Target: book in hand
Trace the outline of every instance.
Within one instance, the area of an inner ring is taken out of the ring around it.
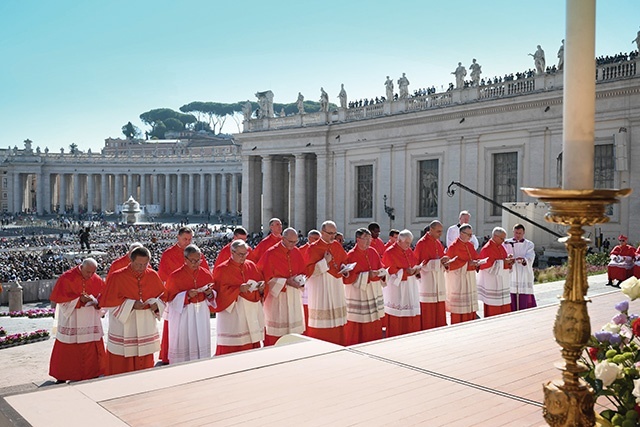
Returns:
[[[98,306],[98,301],[93,295],[85,294],[84,293],[85,297],[90,298],[90,301],[87,301],[84,306],[86,307],[93,306]]]
[[[340,274],[344,274],[349,272],[353,270],[357,264],[358,263],[351,263],[349,264],[343,264],[339,272]]]
[[[458,256],[455,256],[451,258],[444,264],[447,265],[448,265],[452,263],[457,260]]]
[[[488,257],[486,258],[476,260],[477,262],[477,266],[482,265],[487,263],[489,258]]]
[[[196,289],[197,292],[202,293],[206,292],[208,289],[212,289],[213,284],[211,283],[210,283]]]
[[[296,276],[292,279],[300,286],[304,286],[306,282],[307,278],[307,276],[302,274],[300,274]]]
[[[246,284],[250,285],[249,291],[252,292],[258,290],[264,282],[262,281],[258,282],[254,280],[250,280],[246,282],[248,283]]]

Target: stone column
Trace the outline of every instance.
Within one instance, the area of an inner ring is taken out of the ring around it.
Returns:
[[[165,174],[165,191],[164,212],[168,214],[172,213],[171,198],[171,175],[169,174]]]
[[[104,212],[104,211],[108,210],[108,191],[107,177],[106,173],[102,172],[100,176],[101,177],[100,182],[101,189],[100,187],[101,194],[100,201],[100,211]]]
[[[227,196],[228,176],[227,174],[222,174],[221,177],[221,210],[222,214],[224,214],[228,212]]]
[[[44,188],[45,190],[44,182],[44,178],[43,180],[44,175],[41,171],[36,174],[36,186],[37,184],[36,193],[36,211],[38,215],[42,215],[44,208]]]
[[[43,204],[42,208],[44,214],[44,211],[51,213],[53,208],[51,208],[52,204],[51,185],[51,174],[47,172],[43,174]]]
[[[177,181],[176,196],[177,204],[176,213],[180,215],[183,211],[183,196],[182,187],[183,189],[182,180],[182,174],[178,171],[177,177]]]
[[[22,212],[22,196],[23,192],[21,174],[18,172],[14,172],[13,177],[13,212]]]
[[[148,198],[146,182],[146,176],[145,174],[141,174],[139,175],[140,179],[140,204],[145,206],[148,202]]]
[[[262,218],[263,233],[266,235],[268,231],[268,225],[269,221],[273,216],[273,198],[272,194],[273,180],[273,162],[274,160],[272,156],[267,155],[262,157],[262,193],[263,197]]]
[[[324,151],[323,153],[318,153],[316,158],[317,166],[317,207],[315,223],[319,225],[327,219],[327,190],[328,192],[327,183],[327,155]]]
[[[72,177],[73,187],[73,210],[74,214],[78,214],[79,213],[80,197],[80,190],[79,175],[76,171],[76,173],[73,173]]]
[[[189,216],[194,214],[195,196],[194,198],[195,175],[191,172],[188,176],[188,188],[187,192],[188,204],[188,212]]]
[[[217,209],[216,199],[217,195],[217,174],[212,173],[210,177],[210,211],[213,216],[216,213]]]
[[[152,193],[153,199],[152,203],[157,205],[160,206],[159,195],[159,189],[158,187],[159,183],[158,174],[154,173],[152,176],[152,186],[153,188]]]
[[[122,178],[122,174],[118,173],[115,174],[114,185],[114,211],[116,211],[118,206],[123,204],[125,200],[122,200],[123,188]]]
[[[200,214],[204,214],[207,209],[206,208],[206,203],[205,183],[206,185],[205,178],[205,174],[201,172],[199,175],[199,212]]]
[[[133,174],[128,172],[127,177],[127,187],[125,196],[125,201],[127,200],[129,196],[134,196],[132,197],[136,198],[136,195],[134,195],[133,190]]]
[[[95,178],[94,174],[87,174],[87,211],[89,215],[93,212],[95,199]]]
[[[66,206],[67,191],[66,182],[66,177],[64,173],[60,173],[62,174],[59,174],[59,202],[58,200],[59,208],[59,213],[64,213]]]
[[[232,173],[231,177],[230,198],[230,212],[234,215],[236,215],[238,210],[238,204],[237,200],[238,196],[238,177],[236,173]]]
[[[306,219],[307,206],[306,195],[306,183],[305,166],[306,158],[305,154],[296,154],[295,159],[294,191],[293,216],[292,226],[300,230],[305,234],[307,230]]]

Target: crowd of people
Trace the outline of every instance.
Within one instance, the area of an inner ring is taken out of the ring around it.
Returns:
[[[452,324],[477,319],[478,299],[483,302],[485,317],[534,306],[532,265],[535,256],[532,243],[524,238],[524,226],[516,225],[511,240],[504,229],[496,227],[487,243],[481,248],[469,222],[470,212],[461,211],[458,224],[450,226],[444,237],[442,222],[431,221],[417,241],[409,230],[391,230],[386,244],[380,237],[380,227],[376,222],[357,230],[353,239],[346,242],[333,221],[328,220],[304,236],[292,227],[284,229],[281,220],[272,218],[267,236],[251,235],[240,226],[223,239],[199,239],[200,245],[193,244],[194,230],[181,226],[170,246],[156,242],[133,243],[125,249],[122,240],[109,254],[110,263],[105,282],[97,273],[100,263],[90,256],[60,275],[50,299],[57,303],[58,333],[51,359],[50,374],[59,381],[79,380],[154,367],[154,353],[159,352],[159,362],[171,364],[273,345],[284,335],[301,334],[340,345],[351,345],[447,325],[447,311]],[[216,349],[211,349],[209,312],[216,313]],[[103,343],[100,318],[105,310],[109,313],[107,344]],[[447,247],[440,241],[446,237]]]

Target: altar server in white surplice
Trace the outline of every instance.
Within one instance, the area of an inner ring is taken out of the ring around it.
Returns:
[[[533,264],[535,259],[534,243],[524,238],[525,232],[525,227],[521,224],[516,224],[513,229],[513,238],[505,240],[504,244],[507,254],[512,255],[514,259],[514,263],[510,275],[511,311],[521,310],[538,306],[535,299],[533,286],[534,282]]]

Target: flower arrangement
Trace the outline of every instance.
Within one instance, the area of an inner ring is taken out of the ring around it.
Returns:
[[[27,333],[20,333],[12,334],[4,336],[0,336],[0,348],[11,347],[17,345],[25,344],[33,342],[41,341],[49,338],[49,331],[42,329]]]
[[[36,318],[53,317],[56,309],[48,308],[42,309],[34,309],[17,311],[7,312],[0,312],[0,317],[23,317]]]
[[[584,378],[594,390],[596,399],[604,395],[614,409],[606,409],[600,413],[598,419],[601,425],[629,427],[640,426],[640,316],[629,313],[629,301],[625,300],[615,305],[617,312],[609,322],[591,336],[588,345],[581,359],[588,369],[584,374]],[[632,301],[640,297],[640,281],[633,277],[621,283],[621,291]]]

